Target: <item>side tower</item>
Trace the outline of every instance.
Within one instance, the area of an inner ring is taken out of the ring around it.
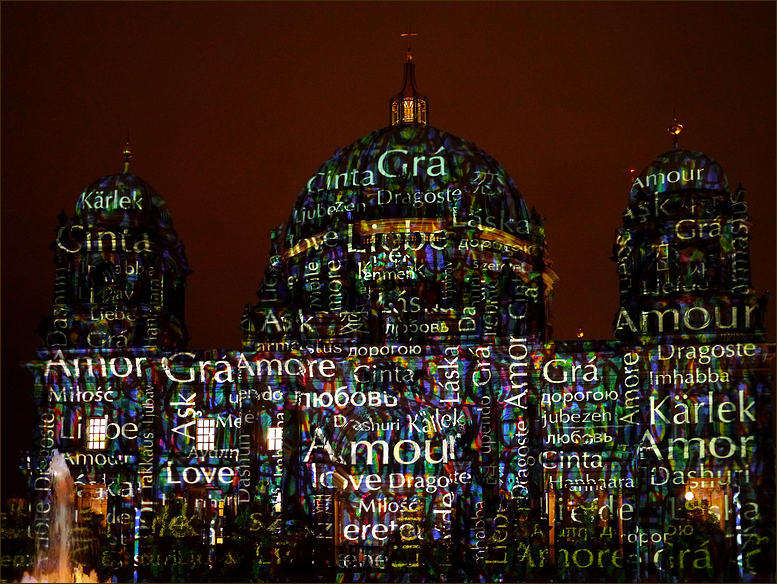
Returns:
[[[163,440],[162,416],[175,420],[174,414],[160,413],[166,403],[173,401],[165,372],[166,355],[186,347],[188,335],[184,321],[184,288],[190,271],[183,245],[177,238],[166,203],[151,186],[130,172],[125,160],[124,173],[102,177],[87,187],[79,196],[73,218],[61,213],[54,243],[56,271],[53,313],[40,322],[42,344],[37,360],[27,364],[35,380],[33,399],[37,415],[32,450],[28,458],[29,480],[39,552],[45,556],[56,527],[51,509],[53,480],[51,465],[55,452],[62,453],[76,486],[70,494],[77,512],[88,512],[107,529],[110,546],[102,550],[103,570],[109,562],[122,581],[131,581],[138,562],[119,558],[138,557],[141,540],[148,537],[159,504],[160,462],[169,447]],[[85,546],[73,560],[92,566],[99,564],[93,547]],[[128,147],[124,153],[128,161],[131,152]]]
[[[756,581],[773,579],[774,549],[753,543],[773,537],[774,477],[771,364],[774,358],[774,345],[765,342],[765,298],[759,300],[751,286],[749,252],[750,218],[741,185],[732,193],[722,168],[705,153],[678,148],[678,134],[683,127],[675,121],[669,129],[674,139],[673,149],[657,157],[634,181],[614,248],[620,283],[620,307],[614,323],[616,336],[622,341],[621,397],[618,406],[634,488],[630,492],[638,521],[628,529],[647,536],[634,549],[639,582],[652,578],[651,572],[674,581]],[[680,560],[686,554],[695,554],[693,564]],[[683,528],[684,538],[667,537]],[[759,534],[752,537],[739,537],[743,533]]]
[[[749,250],[749,231],[752,227],[742,185],[732,193],[725,174],[717,162],[703,153],[678,148],[678,135],[683,126],[675,122],[669,129],[674,138],[674,149],[659,156],[636,177],[631,190],[628,207],[623,216],[623,227],[618,229],[613,258],[617,263],[620,285],[620,307],[614,322],[615,335],[623,341],[643,343],[694,340],[702,342],[744,340],[765,341],[764,318],[766,299],[758,300],[751,286]]]

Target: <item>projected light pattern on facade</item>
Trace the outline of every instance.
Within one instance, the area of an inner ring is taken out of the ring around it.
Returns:
[[[758,300],[750,286],[749,231],[752,226],[741,186],[731,193],[725,175],[715,161],[699,152],[675,150],[658,157],[635,181],[630,194],[630,203],[624,215],[624,226],[619,230],[614,252],[620,279],[621,309],[616,320],[616,335],[625,340],[644,337],[647,342],[665,342],[674,338],[692,339],[739,338],[743,335],[762,335],[765,300]]]
[[[556,282],[540,214],[528,210],[512,180],[496,161],[472,144],[427,125],[424,115],[377,131],[339,151],[308,179],[287,222],[272,233],[271,257],[255,304],[244,309],[240,350],[186,350],[182,291],[189,269],[164,203],[153,189],[129,173],[104,178],[83,193],[72,221],[62,216],[55,244],[58,267],[53,314],[40,329],[46,347],[28,367],[35,377],[36,428],[29,472],[34,534],[45,551],[50,523],[50,461],[55,450],[64,453],[76,484],[76,504],[103,518],[104,536],[95,535],[83,564],[126,581],[300,581],[757,581],[774,579],[774,455],[771,396],[774,345],[765,343],[764,303],[751,288],[748,247],[751,224],[741,187],[732,194],[720,166],[701,153],[676,149],[657,158],[635,181],[613,251],[622,292],[614,326],[618,341],[553,341],[549,307]]]
[[[770,404],[766,367],[770,346],[751,344],[624,349],[613,343],[528,344],[524,338],[505,346],[409,348],[406,355],[380,355],[382,347],[364,347],[374,355],[334,357],[304,350],[276,353],[180,353],[161,358],[95,356],[90,363],[57,353],[35,369],[38,387],[49,387],[41,417],[40,446],[66,451],[77,484],[101,484],[111,517],[122,518],[112,528],[122,543],[150,536],[160,502],[184,495],[201,495],[201,506],[222,503],[237,517],[242,509],[267,516],[268,523],[314,547],[318,568],[349,569],[359,554],[371,554],[372,567],[393,573],[411,569],[424,574],[426,548],[444,556],[430,579],[449,573],[542,579],[547,570],[585,570],[584,579],[623,577],[634,572],[639,537],[650,556],[646,570],[669,569],[673,542],[669,535],[681,524],[688,491],[708,504],[722,539],[729,529],[755,534],[741,548],[754,572],[770,553],[764,547],[747,545],[767,536],[762,493],[768,491]],[[730,541],[723,550],[681,548],[692,554],[682,574],[702,581],[731,570]],[[107,419],[106,448],[84,450],[88,419]],[[208,419],[215,424],[214,443],[198,448],[198,429]],[[521,513],[538,531],[515,548]],[[43,506],[46,494],[45,472],[36,479]],[[282,444],[271,444],[274,428],[280,428]],[[457,563],[455,549],[473,562]],[[608,570],[588,559],[602,557]]]

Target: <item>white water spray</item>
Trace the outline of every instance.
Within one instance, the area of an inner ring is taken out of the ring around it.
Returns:
[[[32,575],[25,571],[22,582],[59,582],[63,583],[82,582],[98,582],[95,571],[88,575],[84,574],[81,566],[73,567],[70,562],[70,548],[73,525],[74,503],[73,480],[63,454],[55,450],[50,464],[51,478],[51,520],[49,545],[47,553],[39,551],[34,570]]]

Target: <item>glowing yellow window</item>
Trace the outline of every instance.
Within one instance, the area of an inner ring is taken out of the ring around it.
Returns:
[[[414,111],[414,102],[413,98],[406,97],[404,100],[404,112],[403,121],[410,122],[414,121],[415,112]]]
[[[275,451],[282,450],[282,439],[283,441],[282,428],[280,427],[270,427],[268,437],[268,450]]]
[[[216,420],[211,418],[201,418],[197,420],[197,429],[196,448],[199,450],[211,450],[215,448]]]
[[[87,436],[87,449],[104,449],[106,446],[107,428],[108,420],[107,415],[103,417],[88,417]]]

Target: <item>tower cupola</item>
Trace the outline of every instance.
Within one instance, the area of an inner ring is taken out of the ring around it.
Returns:
[[[153,187],[128,170],[132,150],[128,142],[122,153],[124,157],[124,172],[99,178],[80,193],[72,219],[62,212],[54,243],[56,274],[53,311],[41,321],[40,333],[44,346],[51,348],[82,349],[185,348],[189,336],[184,321],[184,295],[187,276],[191,273],[183,245],[175,231],[167,204]]]
[[[391,98],[390,121],[392,126],[399,124],[428,124],[427,97],[419,93],[415,78],[413,58],[411,51],[408,49],[404,70],[403,86],[400,92]]]
[[[678,136],[684,127],[675,120],[668,130],[673,142],[673,149],[660,155],[633,180],[628,206],[623,215],[623,228],[618,229],[613,258],[617,262],[620,285],[620,308],[614,323],[616,336],[621,340],[646,344],[658,342],[715,342],[762,339],[765,332],[764,319],[765,299],[758,300],[751,285],[749,243],[752,226],[742,185],[732,192],[725,174],[719,164],[704,153],[679,148]]]

